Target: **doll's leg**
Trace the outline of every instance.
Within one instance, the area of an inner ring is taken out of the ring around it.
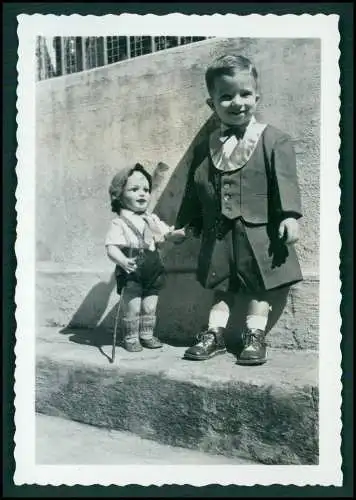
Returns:
[[[224,338],[224,332],[229,319],[230,311],[233,301],[233,293],[217,291],[214,295],[213,304],[209,314],[208,330],[199,334],[198,335],[196,344],[186,350],[184,356],[186,359],[199,360],[205,360],[209,359],[217,354],[221,354],[226,352],[226,348]]]
[[[140,323],[140,339],[141,343],[144,347],[153,349],[162,347],[162,344],[157,337],[154,336],[154,331],[156,323],[156,313],[158,298],[158,294],[154,294],[143,297],[142,304]]]
[[[139,341],[140,314],[141,308],[141,286],[137,283],[133,281],[129,281],[126,285],[122,293],[121,298],[122,302],[120,306],[122,314],[122,319],[124,330],[124,340],[123,344],[125,349],[131,352],[135,352],[142,351],[142,347]]]

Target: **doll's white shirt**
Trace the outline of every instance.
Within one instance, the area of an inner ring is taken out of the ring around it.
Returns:
[[[150,250],[154,250],[156,248],[156,244],[162,242],[166,234],[167,234],[173,229],[163,221],[155,214],[138,214],[126,209],[122,209],[120,213],[132,223],[142,235],[145,242]],[[112,220],[105,241],[105,246],[114,245],[121,247],[140,248],[140,241],[138,237],[119,215]]]

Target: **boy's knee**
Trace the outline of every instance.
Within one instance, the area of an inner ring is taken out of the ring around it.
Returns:
[[[224,292],[218,291],[220,292],[215,292],[214,297],[214,310],[215,308],[222,311],[227,311],[233,306],[234,298],[232,293],[228,292]]]
[[[270,303],[265,300],[252,299],[249,304],[248,310],[248,314],[267,316],[268,316],[269,313],[271,309]]]

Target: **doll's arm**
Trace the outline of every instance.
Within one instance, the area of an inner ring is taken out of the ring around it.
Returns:
[[[120,246],[127,246],[126,238],[123,232],[121,220],[115,218],[111,223],[110,227],[105,239],[105,244],[107,255],[109,259],[128,273],[132,272],[136,270],[136,258],[129,258],[124,254],[120,248]]]
[[[134,272],[136,270],[137,266],[136,262],[136,258],[129,258],[125,256],[125,255],[117,245],[106,245],[108,258],[128,273]]]
[[[187,226],[177,229],[172,228],[172,230],[166,234],[165,239],[167,241],[169,241],[177,244],[181,243],[187,239],[195,236],[194,229],[190,226]]]

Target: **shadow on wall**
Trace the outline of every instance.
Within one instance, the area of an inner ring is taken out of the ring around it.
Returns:
[[[106,344],[110,344],[112,335],[107,326],[114,316],[116,309],[115,305],[108,313],[106,313],[113,290],[116,284],[115,276],[113,272],[110,277],[109,281],[101,281],[92,287],[75,313],[72,317],[67,326],[60,330],[60,333],[69,335],[69,340],[76,343],[85,344],[100,347]]]
[[[180,245],[168,246],[162,257],[167,271],[167,282],[166,287],[160,298],[158,309],[157,334],[167,344],[178,346],[192,345],[198,332],[207,326],[208,314],[212,298],[212,292],[201,287],[194,277],[199,246],[199,239],[187,241]],[[70,341],[95,346],[99,348],[112,343],[112,335],[117,307],[117,303],[106,313],[112,292],[115,286],[115,277],[113,273],[108,282],[100,282],[91,289],[69,323],[61,332],[70,335]],[[199,147],[216,126],[215,118],[211,116],[198,132],[188,149],[160,193],[160,185],[156,186],[158,199],[155,205],[155,213],[169,224],[174,224],[184,192],[188,171],[196,151],[200,151]],[[246,315],[247,301],[244,296],[239,296],[236,301],[227,330],[227,343],[234,350],[240,342],[239,335]],[[286,304],[287,292],[279,291],[271,295],[272,312],[269,319],[268,332],[278,320]],[[163,171],[159,180],[161,187],[170,170]],[[121,341],[120,330],[118,328],[117,343]]]
[[[116,312],[116,305],[113,306],[109,312],[105,313],[110,301],[110,297],[115,286],[115,278],[113,273],[108,282],[100,282],[89,291],[82,303],[65,328],[61,329],[61,333],[70,335],[69,339],[74,342],[100,347],[111,343],[112,335]],[[210,132],[215,126],[214,118],[210,118],[202,127],[179,163],[156,201],[155,212],[169,224],[174,224],[179,207],[184,193],[185,181],[195,148]],[[192,241],[179,246],[175,246],[174,250],[166,253],[164,260],[168,273],[174,276],[189,269],[193,272],[196,264],[197,242]],[[163,316],[168,319],[172,314],[177,318],[182,318],[186,315],[177,314],[175,306],[180,303],[180,297],[176,295],[177,284],[174,279],[168,280],[168,286],[162,296],[169,297],[169,306],[161,308],[158,313],[169,312]],[[154,188],[158,194],[166,179],[167,171],[163,170],[154,177],[155,181]],[[168,340],[172,341],[172,336],[180,338],[182,327],[178,325],[172,330]],[[165,321],[160,321],[159,329],[162,333],[163,340],[171,325],[165,325]],[[179,342],[189,343],[186,333]],[[116,340],[120,342],[120,331]]]

